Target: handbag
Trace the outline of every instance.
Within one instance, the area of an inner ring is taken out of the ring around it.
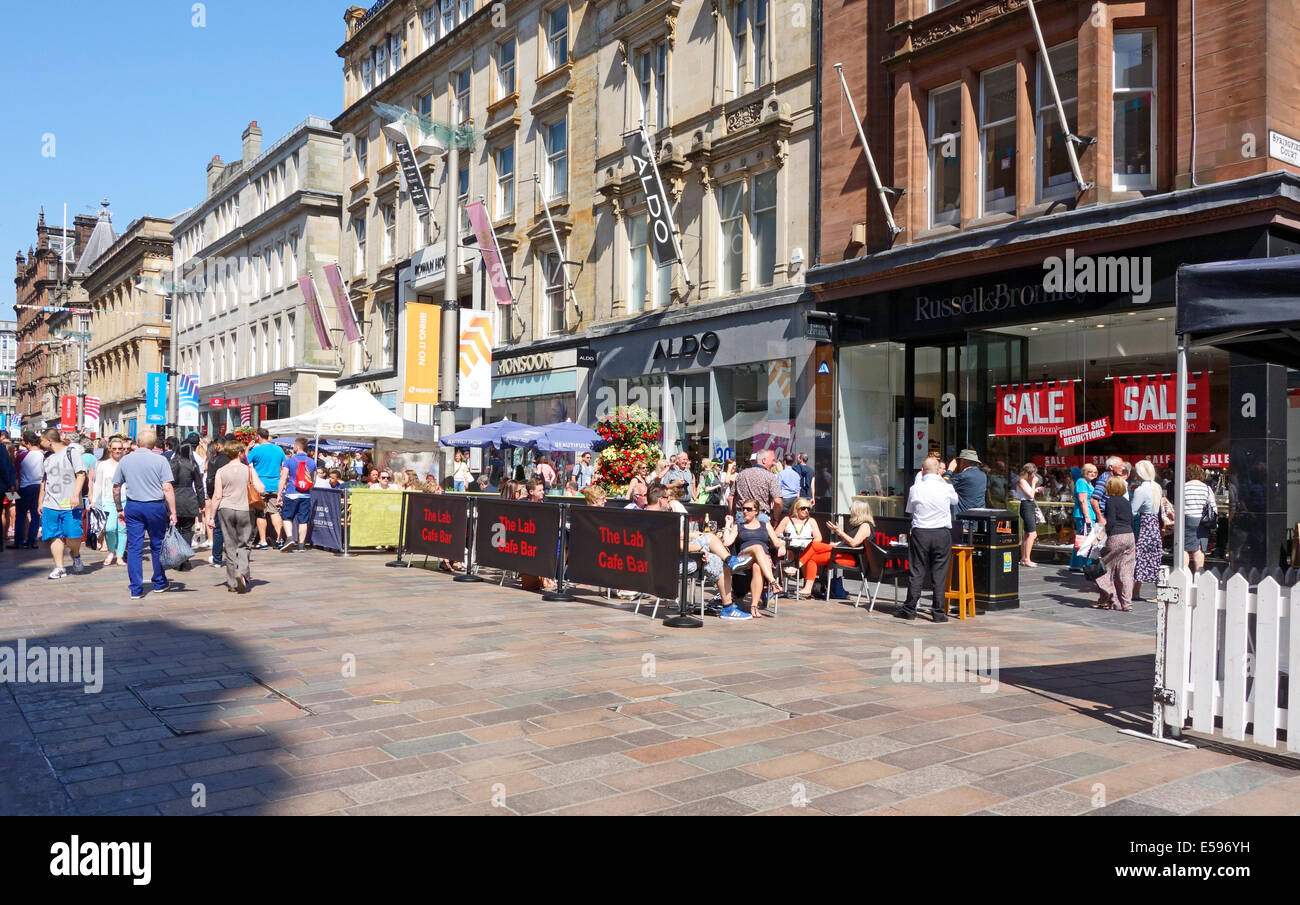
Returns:
[[[1083,566],[1082,571],[1084,576],[1087,580],[1095,582],[1106,572],[1106,568],[1100,560],[1091,560]]]
[[[1171,528],[1175,525],[1176,519],[1176,510],[1170,499],[1166,496],[1162,496],[1160,506],[1160,516],[1162,527],[1166,529]]]
[[[249,479],[247,483],[247,499],[249,510],[259,512],[264,510],[266,505],[262,495],[256,489],[253,482],[253,471],[251,466],[247,466],[249,469]]]

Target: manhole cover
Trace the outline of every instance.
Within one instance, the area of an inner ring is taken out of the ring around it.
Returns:
[[[174,734],[180,735],[294,719],[306,715],[314,715],[313,711],[249,673],[233,673],[222,675],[131,684],[127,687],[140,702]]]

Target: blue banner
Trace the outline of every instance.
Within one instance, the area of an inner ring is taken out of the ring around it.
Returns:
[[[167,398],[168,393],[167,374],[158,372],[149,372],[147,376],[146,411],[145,423],[151,425],[161,425],[166,424]]]
[[[308,531],[308,540],[314,547],[342,552],[342,490],[330,488],[313,488],[310,493],[311,515]]]

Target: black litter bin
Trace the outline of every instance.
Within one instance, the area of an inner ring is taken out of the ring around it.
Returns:
[[[1002,509],[972,509],[957,513],[953,532],[954,544],[965,544],[974,547],[973,560],[975,603],[978,610],[995,610],[1019,608],[1019,546],[1016,528],[1018,516],[1013,512]]]

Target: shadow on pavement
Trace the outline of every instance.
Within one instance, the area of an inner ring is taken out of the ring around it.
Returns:
[[[311,715],[249,678],[275,685],[268,666],[250,651],[221,634],[198,630],[164,619],[108,619],[71,625],[55,633],[0,640],[0,664],[9,663],[0,697],[0,754],[6,766],[0,781],[0,814],[209,814],[227,812],[256,813],[274,798],[285,797],[289,776],[275,765],[282,745],[273,729],[301,725],[295,721]],[[140,606],[166,602],[172,595],[148,595]]]
[[[1154,681],[1154,655],[1140,655],[1105,660],[1076,662],[1032,667],[1018,667],[999,670],[998,680],[1001,685],[1007,685],[1070,704],[1076,712],[1083,713],[1119,728],[1150,729],[1151,697]]]

